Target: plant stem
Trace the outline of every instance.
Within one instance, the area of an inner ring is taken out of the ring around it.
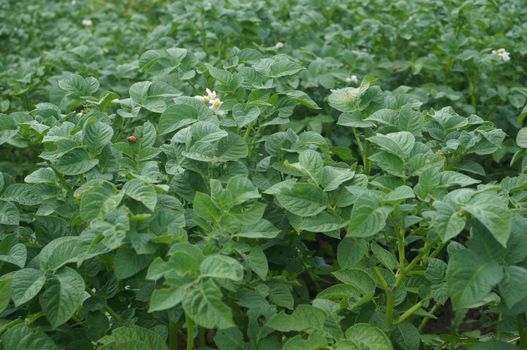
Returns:
[[[177,326],[173,321],[169,321],[169,326],[168,324],[169,330],[169,349],[172,350],[177,350],[178,348],[178,333]]]
[[[419,302],[415,304],[410,308],[402,314],[396,322],[396,324],[402,323],[420,309],[421,309],[422,305],[422,301],[419,301]]]
[[[352,128],[353,134],[361,155],[365,174],[369,176],[370,168],[368,158],[367,150],[360,139],[360,137],[355,128]]]
[[[106,304],[103,308],[104,311],[111,315],[113,319],[114,319],[118,322],[122,323],[123,321],[123,320],[110,306]],[[92,291],[90,289],[86,289],[86,290],[90,296],[95,298],[96,296],[96,294]]]
[[[393,319],[394,299],[393,290],[389,290],[391,291],[386,291],[386,305],[385,320],[384,324],[386,332],[390,332],[393,324]]]
[[[421,333],[426,326],[431,317],[427,316],[425,316],[422,320],[418,327],[419,332]],[[429,314],[433,314],[438,310],[441,305],[442,304],[437,303],[430,309]]]
[[[400,229],[399,231],[398,238],[398,246],[399,264],[401,269],[404,268],[405,258],[405,234],[404,229]]]
[[[520,340],[520,348],[523,349],[527,349],[527,327],[525,319],[525,313],[523,313],[517,316],[517,324]]]
[[[206,341],[206,329],[201,327],[199,329],[199,343],[200,347],[205,347],[207,346]]]
[[[185,314],[185,319],[187,330],[187,344],[186,349],[189,350],[193,350],[194,346],[194,325],[192,320],[189,316]]]

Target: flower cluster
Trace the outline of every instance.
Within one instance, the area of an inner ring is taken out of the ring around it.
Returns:
[[[194,99],[195,98],[210,105],[209,107],[210,109],[215,111],[219,110],[219,109],[223,103],[216,95],[216,92],[211,90],[207,88],[206,91],[207,95],[199,96],[194,96]]]
[[[93,25],[93,23],[91,19],[83,19],[82,21],[82,25],[85,27],[92,27]]]
[[[356,85],[357,84],[359,83],[359,80],[357,76],[356,75],[352,75],[347,78],[346,77],[346,81]]]
[[[499,48],[501,49],[491,51],[493,52],[491,53],[500,57],[499,58],[505,62],[509,61],[510,59],[510,53],[503,48]]]

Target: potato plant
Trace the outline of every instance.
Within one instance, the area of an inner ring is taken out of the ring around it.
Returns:
[[[9,53],[0,58],[0,348],[4,350],[51,349],[179,349],[330,350],[521,349],[527,347],[527,175],[527,128],[520,128],[526,115],[525,63],[527,27],[512,14],[524,9],[521,1],[304,1],[106,1],[38,1],[0,2],[0,43]]]

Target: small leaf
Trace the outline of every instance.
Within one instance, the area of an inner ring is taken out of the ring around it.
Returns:
[[[351,340],[359,344],[360,348],[364,350],[393,350],[393,347],[388,337],[382,330],[378,328],[365,323],[357,323],[352,326],[346,330],[345,334],[346,338]]]

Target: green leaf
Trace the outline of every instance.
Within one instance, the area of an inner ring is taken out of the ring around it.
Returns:
[[[384,228],[386,220],[392,209],[390,206],[382,206],[377,198],[366,192],[358,197],[353,207],[348,228],[347,236],[352,237],[369,237],[374,235]]]
[[[327,194],[314,185],[306,183],[296,183],[290,188],[284,188],[275,196],[281,206],[292,213],[299,216],[303,216],[303,217],[316,215],[325,209],[328,203],[328,199]]]
[[[84,294],[85,286],[83,278],[73,269],[66,267],[51,279],[47,287],[40,297],[40,305],[52,327],[55,328],[61,325],[70,319],[81,305],[84,299]]]
[[[361,101],[361,97],[366,93],[370,86],[368,81],[363,81],[360,86],[361,87],[355,88],[350,87],[339,89],[331,90],[332,93],[329,95],[328,100],[330,106],[342,112],[351,112],[362,109]]]
[[[398,265],[398,261],[396,259],[389,251],[385,249],[375,242],[371,242],[371,250],[373,254],[377,259],[383,265],[388,269],[390,270],[394,270]]]
[[[392,336],[395,342],[401,349],[410,350],[419,350],[420,346],[420,335],[418,329],[412,324],[408,322],[403,322],[395,327]]]
[[[510,235],[511,227],[512,213],[502,199],[496,195],[487,193],[482,193],[473,197],[469,204],[464,206],[463,209],[469,213],[486,227],[494,237],[502,246],[506,247]]]
[[[337,258],[339,265],[341,269],[346,269],[354,267],[366,254],[368,250],[368,245],[365,240],[361,239],[356,239],[349,237],[345,237],[339,244],[337,248]]]
[[[236,236],[255,239],[262,238],[270,239],[276,237],[281,231],[272,224],[272,223],[262,218],[259,222],[254,225],[242,225],[240,232],[236,234]]]
[[[268,321],[265,325],[270,328],[283,332],[297,331],[297,332],[309,330],[317,330],[323,328],[326,317],[325,312],[313,306],[305,304],[300,304],[293,312],[291,315],[286,314],[282,312],[276,315]]]
[[[282,284],[275,283],[270,286],[269,293],[269,300],[275,304],[284,307],[288,309],[293,309],[294,300],[290,290],[286,285]]]
[[[101,153],[102,149],[111,142],[113,135],[113,131],[112,127],[104,123],[98,121],[94,118],[92,119],[90,118],[86,123],[83,130],[83,142],[87,147],[89,152],[93,154],[97,154]]]
[[[448,263],[447,272],[447,280],[448,292],[455,310],[470,308],[480,306],[491,291],[501,280],[503,276],[503,268],[495,261],[486,261],[479,255],[468,249],[461,249],[452,254]]]
[[[35,328],[29,328],[25,323],[21,323],[9,328],[1,338],[2,342],[2,348],[5,350],[59,350],[60,348],[54,343],[52,339],[39,329]]]
[[[409,156],[414,147],[415,143],[415,139],[414,135],[409,132],[402,131],[386,134],[387,135],[378,134],[375,136],[369,137],[368,140],[369,141],[376,144],[384,151],[394,155],[398,157],[403,160],[408,159]]]
[[[466,218],[462,216],[462,212],[458,211],[454,205],[446,202],[437,201],[432,205],[436,208],[435,214],[432,219],[432,225],[438,233],[444,243],[455,237],[464,229],[466,222]]]
[[[12,278],[8,278],[6,279],[0,280],[0,313],[4,311],[8,305],[10,300],[12,296],[13,289],[12,286]]]
[[[32,206],[41,204],[43,200],[39,192],[35,191],[34,185],[23,184],[21,183],[17,183],[8,186],[4,191],[2,195],[4,200],[18,203],[22,205]]]
[[[0,260],[17,266],[23,268],[25,264],[27,257],[27,250],[24,244],[20,243],[16,243],[16,238],[14,239],[4,238],[0,243]]]
[[[81,149],[74,149],[60,158],[59,162],[55,166],[57,170],[61,173],[65,175],[79,175],[83,174],[87,172],[99,164],[99,159],[90,159],[88,153]]]
[[[18,209],[13,203],[0,201],[0,224],[5,225],[19,225],[20,218],[20,214]]]
[[[297,90],[292,90],[282,93],[284,94],[290,98],[295,102],[303,105],[311,109],[320,109],[320,108],[314,100],[309,97],[305,92]]]
[[[230,257],[221,255],[212,255],[206,257],[202,262],[200,266],[200,271],[201,277],[206,277],[222,279],[227,279],[235,281],[239,281],[243,279],[243,266],[236,260]]]
[[[101,344],[104,344],[97,350],[120,350],[124,349],[131,350],[168,350],[164,338],[157,332],[138,326],[128,326],[116,328],[112,331],[111,335],[107,335],[97,341]]]
[[[19,306],[29,301],[35,297],[40,291],[44,285],[46,280],[44,272],[31,268],[25,268],[17,271],[13,276],[12,285],[13,291],[12,296],[15,306]]]
[[[395,202],[399,202],[404,200],[407,199],[415,198],[415,195],[413,191],[409,186],[403,185],[402,185],[389,192],[383,201],[384,202],[389,202],[387,203]]]
[[[150,211],[154,211],[157,203],[157,193],[154,187],[150,184],[146,184],[142,181],[138,179],[132,179],[123,186],[123,190],[125,194],[131,198],[140,202],[146,206]]]
[[[125,279],[130,277],[136,274],[147,267],[151,261],[151,256],[147,255],[140,255],[136,253],[133,249],[119,249],[115,255],[113,261],[113,267],[115,274],[118,279]]]
[[[319,184],[323,180],[324,172],[324,166],[322,158],[318,152],[311,150],[307,150],[300,153],[299,158],[299,162],[301,166],[303,171],[315,184]]]
[[[351,171],[350,169],[340,168],[329,166],[325,166],[323,170],[323,175],[321,183],[324,188],[325,192],[333,191],[339,188],[339,186],[346,182],[350,180],[355,176],[355,172]]]
[[[114,209],[119,205],[124,194],[124,191],[114,195],[113,186],[110,184],[105,182],[91,188],[82,194],[80,204],[80,214],[83,220],[88,221],[98,217],[103,217]]]
[[[265,280],[269,270],[267,258],[261,247],[257,245],[251,248],[251,250],[245,259],[249,268],[255,272],[261,279]]]
[[[185,295],[187,291],[187,287],[190,286],[189,280],[185,280],[186,283],[182,283],[181,285],[172,286],[168,288],[158,289],[154,290],[151,297],[150,302],[149,312],[152,312],[166,310],[172,308],[182,302]],[[174,278],[170,278],[170,283],[174,283]]]
[[[244,342],[243,335],[239,328],[235,327],[226,329],[218,330],[214,337],[214,343],[218,346],[219,350],[246,350],[249,345]]]
[[[359,344],[360,348],[364,350],[393,350],[393,347],[388,337],[382,330],[378,328],[365,323],[357,323],[346,330],[345,334],[346,338],[351,340]]]
[[[512,309],[514,305],[523,299],[527,296],[527,290],[525,287],[527,284],[527,269],[519,266],[505,266],[504,269],[504,277],[499,286],[500,296],[504,299],[506,304],[509,309]]]
[[[524,127],[519,130],[516,137],[516,142],[519,147],[523,148],[527,148],[527,127]]]
[[[214,328],[223,329],[233,327],[234,323],[232,319],[232,312],[230,308],[221,301],[222,295],[220,289],[216,286],[212,280],[206,280],[199,283],[187,293],[183,300],[183,307],[187,315],[200,326],[207,328]]]

